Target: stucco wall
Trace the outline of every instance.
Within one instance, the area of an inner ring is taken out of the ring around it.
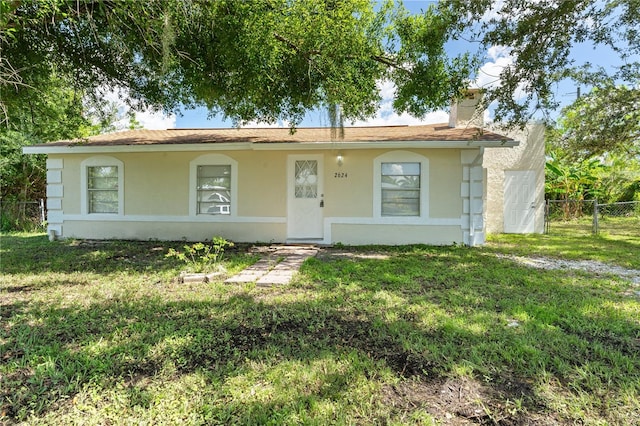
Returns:
[[[218,236],[238,242],[284,242],[286,238],[286,222],[260,223],[245,222],[237,223],[176,221],[172,220],[164,221],[140,221],[136,220],[130,221],[125,219],[121,221],[103,221],[98,224],[94,221],[73,220],[64,222],[64,238],[146,240],[151,238],[162,240],[177,241],[181,240],[194,241],[202,241]]]
[[[371,244],[371,236],[375,234],[377,244],[395,245],[408,244],[448,245],[463,242],[463,235],[460,226],[446,226],[438,225],[426,226],[404,225],[378,225],[356,224],[343,225],[342,223],[333,225],[332,235],[335,242],[354,245]]]
[[[486,148],[483,161],[483,166],[486,170],[485,217],[486,229],[488,233],[500,233],[504,231],[504,183],[506,170],[533,170],[536,174],[536,183],[535,192],[536,196],[534,233],[542,233],[544,229],[544,171],[545,159],[544,124],[532,124],[523,130],[506,135],[521,142],[520,146],[511,149],[495,148]]]
[[[58,237],[146,239],[150,238],[199,240],[219,235],[238,241],[285,241],[287,236],[287,159],[289,155],[322,154],[324,166],[324,225],[326,242],[342,242],[352,244],[377,243],[415,243],[445,244],[461,242],[463,238],[461,223],[464,215],[461,191],[463,169],[460,149],[405,149],[428,159],[428,211],[419,223],[408,224],[387,218],[379,224],[374,217],[374,188],[373,163],[378,156],[393,150],[387,149],[358,149],[342,151],[337,148],[330,150],[281,151],[277,150],[215,151],[216,155],[226,155],[237,163],[237,210],[233,216],[190,216],[190,163],[208,152],[149,152],[104,154],[123,162],[124,212],[120,215],[93,215],[83,213],[81,175],[83,162],[91,158],[91,154],[50,155],[60,173],[60,206],[53,214]],[[336,159],[339,152],[343,157],[343,165],[338,165]]]

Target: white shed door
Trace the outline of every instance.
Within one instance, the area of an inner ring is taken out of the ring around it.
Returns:
[[[323,172],[322,155],[291,155],[288,159],[288,216],[287,220],[288,238],[293,239],[323,239],[323,206],[324,202],[323,185]]]
[[[527,170],[525,171],[505,171],[504,198],[504,233],[530,233],[534,232],[536,207],[535,202],[535,197],[536,175],[534,170]]]

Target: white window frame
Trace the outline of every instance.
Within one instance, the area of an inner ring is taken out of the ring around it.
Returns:
[[[86,159],[81,162],[81,214],[84,215],[111,217],[124,215],[124,163],[120,160],[114,157],[108,156],[94,156]],[[118,213],[95,213],[89,211],[89,198],[88,194],[89,190],[88,183],[88,167],[117,167],[118,175]]]
[[[207,216],[213,220],[224,220],[228,218],[233,218],[237,217],[238,181],[238,162],[226,155],[222,154],[205,154],[196,158],[190,162],[189,183],[189,216],[202,218]],[[209,214],[197,214],[197,178],[198,174],[197,172],[198,166],[210,166],[231,166],[231,186],[230,191],[231,195],[230,214],[213,215]]]
[[[429,162],[428,158],[414,152],[398,150],[387,152],[375,158],[373,168],[373,214],[375,219],[381,223],[405,224],[416,223],[421,223],[429,217]],[[381,186],[382,176],[382,163],[420,163],[420,201],[419,208],[420,212],[419,216],[382,216],[382,190]]]

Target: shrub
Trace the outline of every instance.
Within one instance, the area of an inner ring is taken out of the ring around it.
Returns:
[[[212,269],[218,269],[224,255],[225,248],[234,246],[233,242],[231,242],[221,237],[215,236],[210,243],[199,242],[189,245],[184,246],[185,252],[180,252],[171,248],[165,257],[175,257],[186,264],[188,272],[200,273],[201,272],[206,272]]]

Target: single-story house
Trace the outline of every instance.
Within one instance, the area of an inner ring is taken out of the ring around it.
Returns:
[[[300,128],[294,133],[282,128],[135,130],[25,147],[25,154],[47,154],[47,194],[48,230],[50,238],[204,240],[217,235],[238,242],[302,242],[358,244],[483,244],[487,232],[542,232],[544,205],[544,145],[540,128],[514,138],[495,133],[471,121],[478,95],[473,92],[469,98],[453,106],[450,123],[435,125],[368,127],[346,127],[343,138],[336,140],[328,128]]]

